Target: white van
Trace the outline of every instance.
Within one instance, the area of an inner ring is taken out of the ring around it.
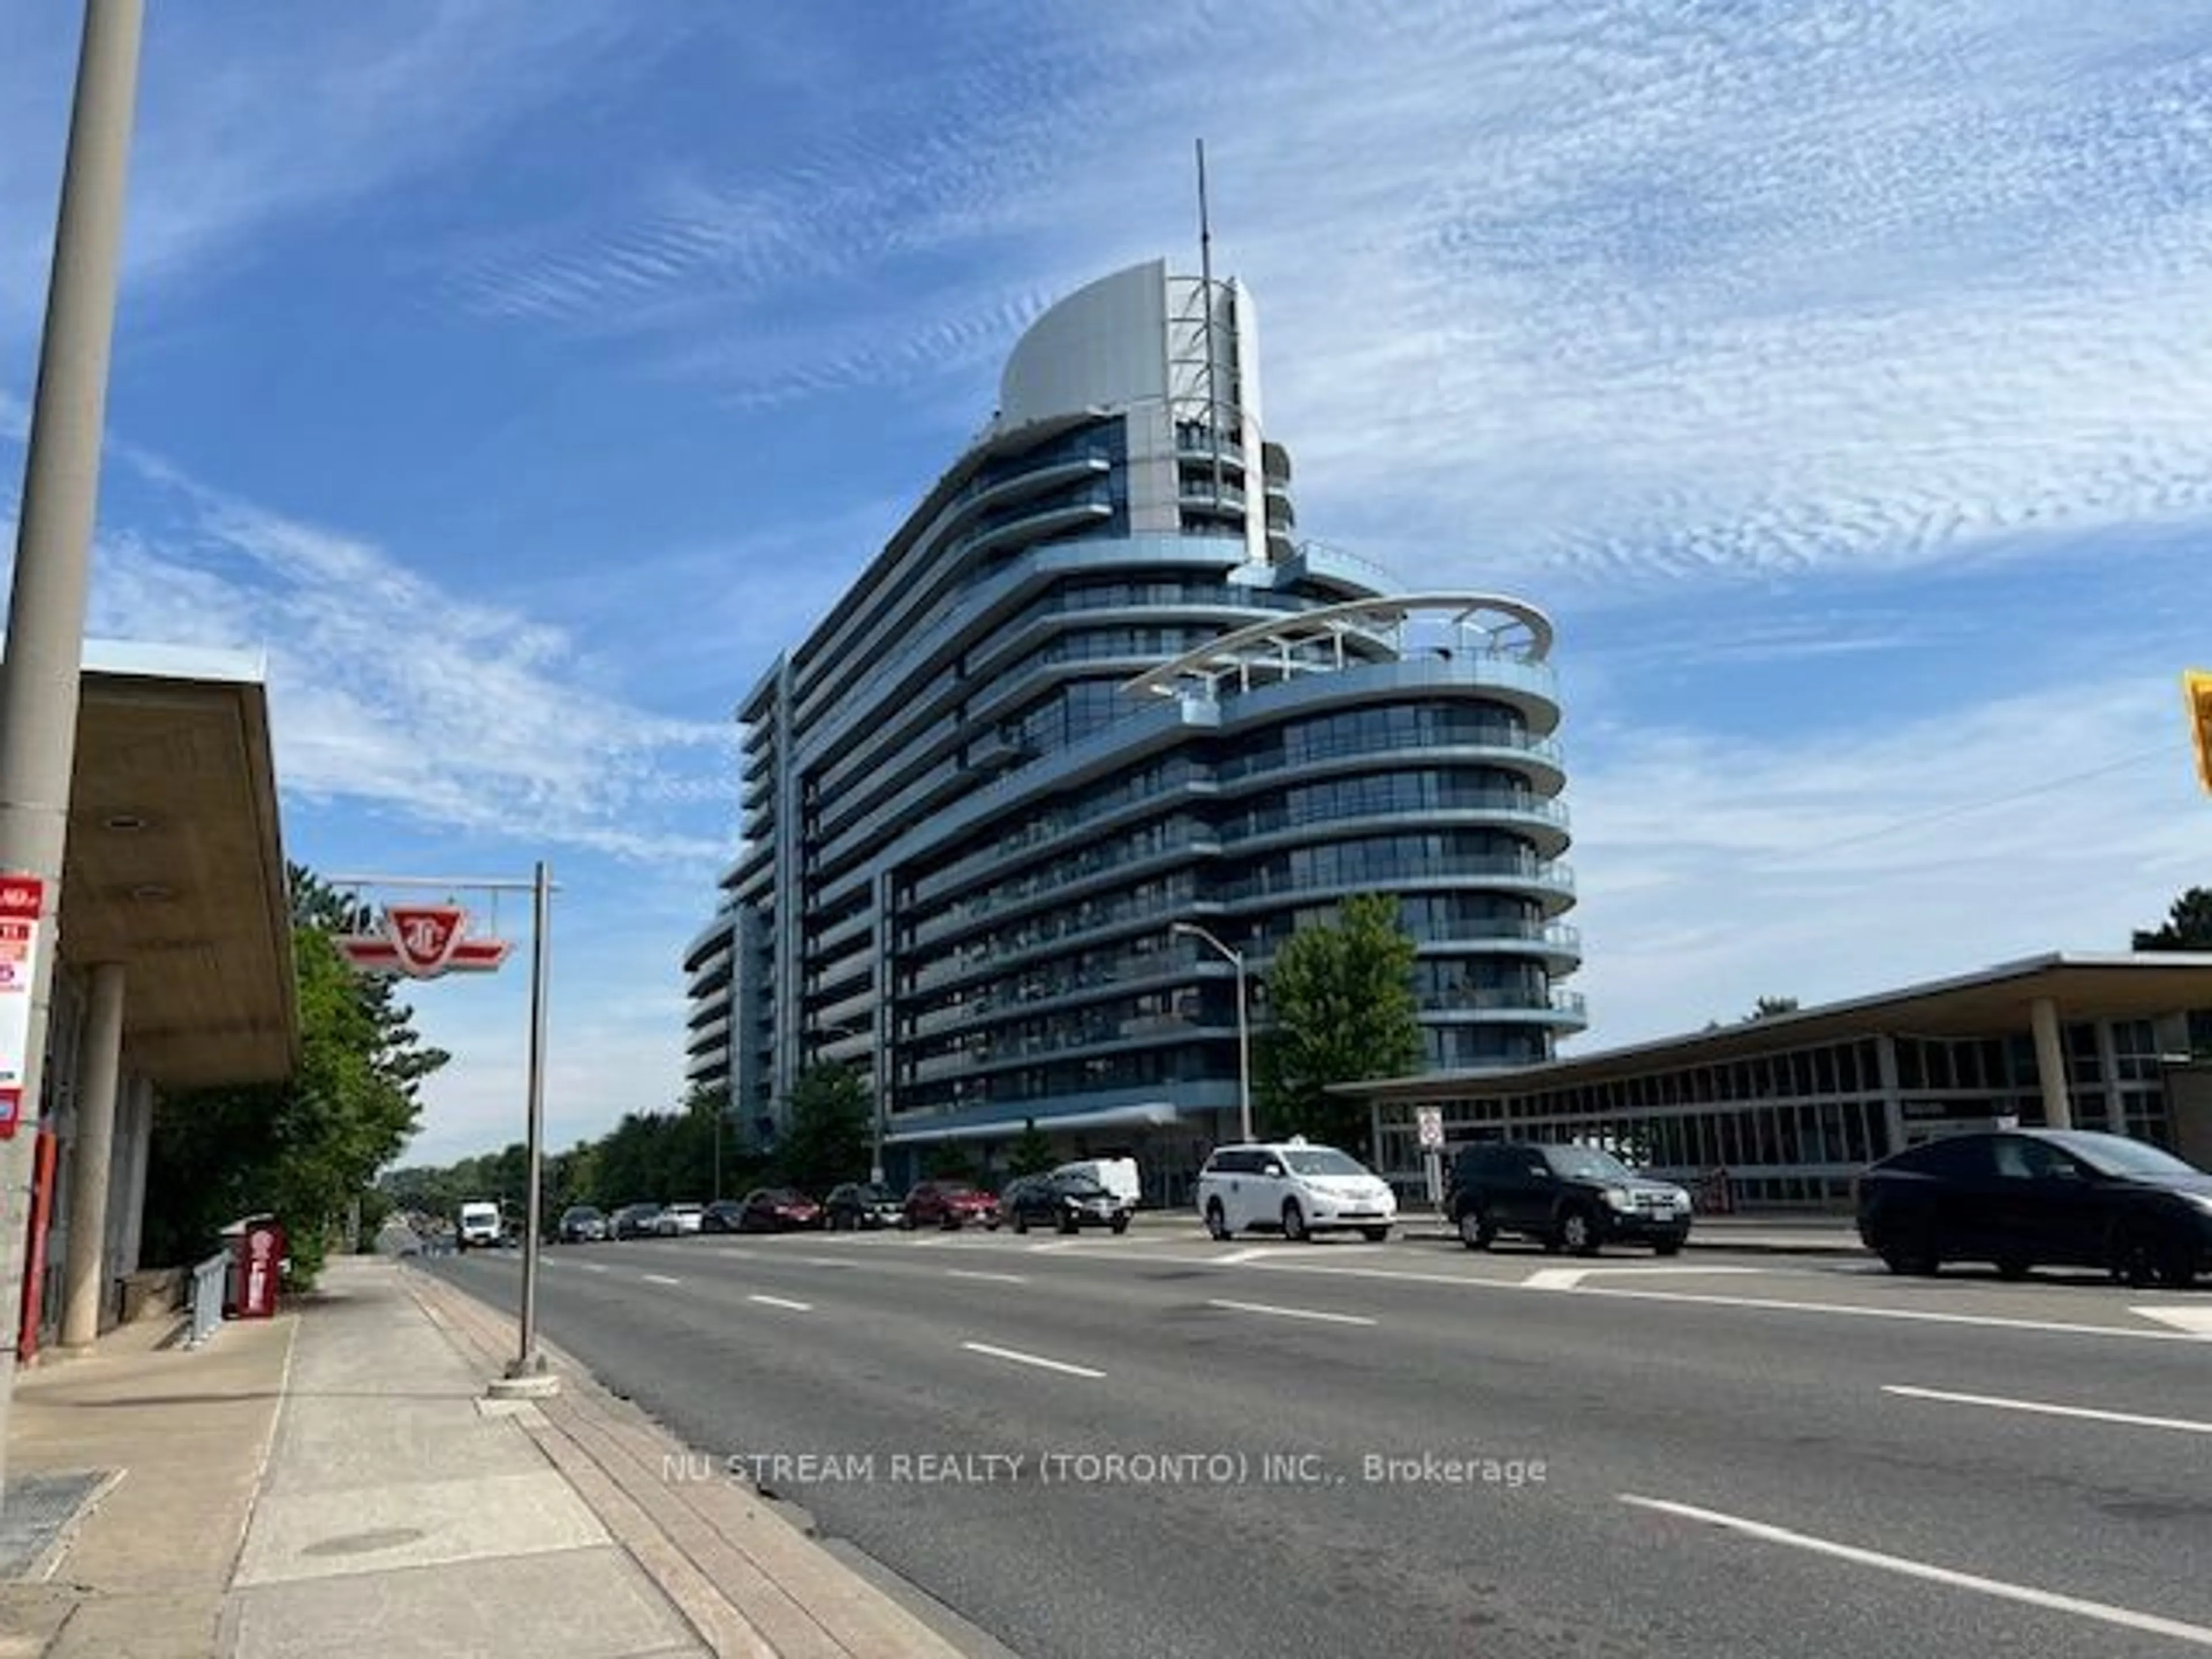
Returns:
[[[1109,1158],[1073,1161],[1058,1165],[1050,1172],[1054,1176],[1066,1176],[1089,1178],[1134,1209],[1142,1201],[1139,1165],[1132,1158]]]
[[[458,1240],[460,1249],[495,1247],[501,1243],[502,1229],[501,1213],[498,1204],[488,1201],[469,1201],[459,1205]]]
[[[1294,1137],[1286,1142],[1231,1146],[1216,1148],[1200,1173],[1196,1197],[1200,1213],[1210,1236],[1224,1241],[1248,1230],[1279,1231],[1291,1241],[1327,1231],[1357,1229],[1370,1242],[1383,1243],[1396,1218],[1395,1196],[1389,1186],[1343,1152]]]

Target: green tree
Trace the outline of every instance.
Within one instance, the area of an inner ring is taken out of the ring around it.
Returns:
[[[1399,925],[1396,899],[1382,894],[1361,894],[1343,901],[1332,924],[1298,930],[1279,950],[1265,979],[1269,1021],[1256,1042],[1255,1103],[1270,1133],[1301,1133],[1346,1148],[1365,1152],[1370,1126],[1364,1105],[1325,1092],[1329,1085],[1407,1074],[1419,1065],[1423,1054],[1413,984],[1416,943]]]
[[[2138,951],[2212,951],[2212,890],[2194,886],[2179,896],[2171,906],[2166,923],[2154,931],[2136,931],[2132,937],[2132,947]]]
[[[1053,1168],[1059,1160],[1050,1138],[1039,1129],[1033,1117],[1025,1120],[1022,1133],[1008,1146],[1007,1166],[1010,1174],[1016,1176],[1043,1173]]]
[[[285,1226],[296,1279],[310,1283],[322,1263],[330,1235],[414,1132],[420,1116],[419,1085],[450,1057],[421,1042],[391,981],[360,976],[337,951],[333,935],[356,928],[361,920],[338,894],[308,871],[295,865],[288,871],[301,1045],[300,1067],[283,1083],[212,1089],[166,1101],[156,1121],[149,1162],[147,1237],[149,1259],[183,1262],[210,1249],[220,1226],[247,1212],[271,1211]]]
[[[872,1100],[857,1070],[844,1065],[818,1065],[805,1069],[795,1081],[787,1104],[784,1134],[775,1155],[775,1166],[783,1182],[817,1196],[839,1182],[865,1178],[870,1164]]]

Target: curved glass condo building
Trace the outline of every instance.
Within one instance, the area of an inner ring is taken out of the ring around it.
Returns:
[[[1579,961],[1576,934],[1557,920],[1573,902],[1548,622],[1531,607],[1494,595],[1401,591],[1386,574],[1297,535],[1287,452],[1262,434],[1251,301],[1240,283],[1176,276],[1155,262],[1095,282],[1044,313],[1016,345],[1003,375],[999,412],[822,623],[743,702],[744,849],[722,878],[716,915],[689,945],[689,1079],[763,1132],[806,1066],[842,1061],[870,1075],[895,1177],[933,1140],[1009,1140],[1032,1118],[1071,1153],[1134,1150],[1164,1193],[1176,1193],[1210,1143],[1235,1136],[1240,1078],[1233,963],[1173,923],[1195,923],[1243,957],[1255,988],[1279,943],[1351,892],[1390,892],[1419,945],[1418,992],[1431,1068],[1532,1063],[1583,1023],[1578,998],[1554,988]]]

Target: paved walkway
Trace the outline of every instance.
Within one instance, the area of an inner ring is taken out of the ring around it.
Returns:
[[[26,1577],[0,1587],[0,1659],[276,1659],[371,1652],[384,1659],[665,1659],[711,1654],[790,1659],[952,1659],[963,1650],[735,1482],[694,1479],[677,1443],[586,1377],[564,1370],[561,1396],[544,1402],[489,1401],[483,1388],[512,1352],[513,1322],[447,1286],[391,1261],[356,1256],[332,1262],[321,1292],[276,1321],[227,1326],[198,1352],[156,1346],[167,1327],[133,1326],[105,1339],[93,1357],[40,1366],[19,1379],[9,1448],[9,1502],[24,1478],[92,1474],[99,1493]]]

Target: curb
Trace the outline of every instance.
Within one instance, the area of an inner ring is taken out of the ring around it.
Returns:
[[[543,1400],[483,1402],[483,1410],[513,1416],[605,1527],[715,1654],[755,1659],[963,1659],[962,1650],[735,1479],[669,1479],[667,1470],[695,1466],[696,1455],[634,1405],[605,1389],[568,1356],[548,1346],[545,1356],[561,1378],[561,1394]],[[464,1354],[495,1375],[511,1355],[513,1324],[467,1292],[421,1272],[409,1270],[404,1281],[416,1302]]]

